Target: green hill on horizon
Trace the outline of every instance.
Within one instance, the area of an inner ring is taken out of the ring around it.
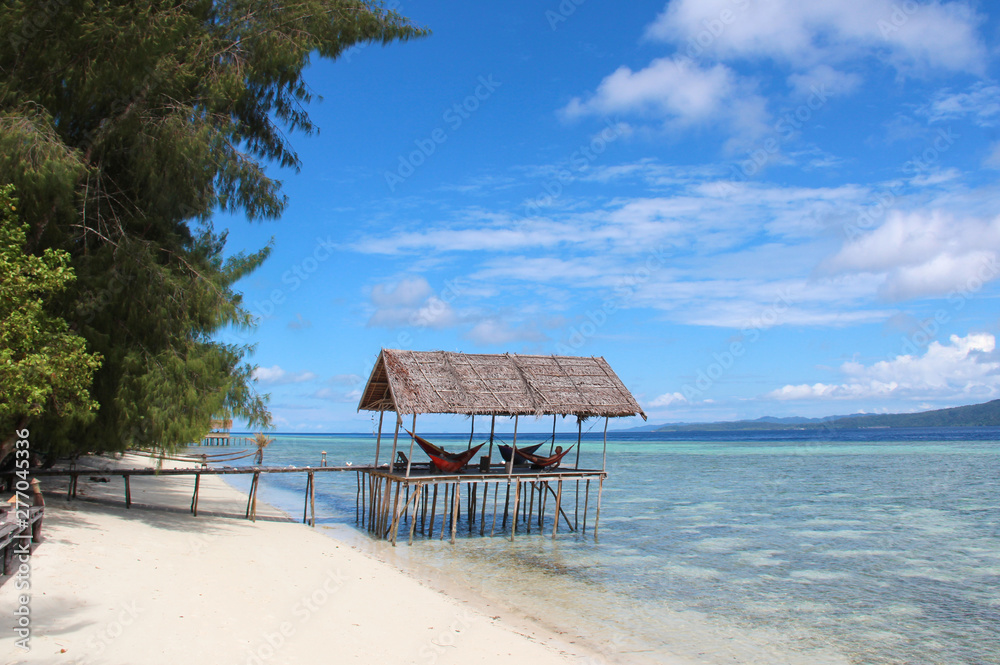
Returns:
[[[660,427],[653,431],[728,431],[751,430],[816,429],[831,429],[925,427],[969,427],[1000,426],[1000,399],[984,403],[908,414],[882,414],[860,415],[822,419],[799,419],[795,418],[781,419],[765,418],[753,420],[695,424],[673,424]]]

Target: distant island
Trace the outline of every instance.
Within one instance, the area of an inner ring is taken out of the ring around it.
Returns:
[[[729,431],[803,429],[849,429],[872,428],[939,427],[969,427],[1000,426],[1000,399],[980,404],[915,413],[899,414],[864,414],[818,418],[789,417],[785,418],[767,417],[750,420],[695,424],[687,423],[678,423],[638,428],[633,430],[668,432],[687,431]]]

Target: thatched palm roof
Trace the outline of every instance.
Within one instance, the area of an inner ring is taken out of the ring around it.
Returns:
[[[647,418],[639,405],[605,360],[600,357],[550,356],[503,354],[468,354],[439,351],[425,352],[382,349],[363,393],[357,410],[392,411],[400,414],[445,413],[473,415],[575,415],[581,417],[601,416],[616,417],[638,415]]]

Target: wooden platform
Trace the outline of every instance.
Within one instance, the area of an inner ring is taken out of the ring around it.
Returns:
[[[562,523],[569,532],[585,533],[591,507],[590,496],[592,482],[597,492],[592,534],[596,540],[600,515],[600,498],[607,473],[603,470],[567,469],[534,470],[529,467],[516,466],[508,472],[506,465],[492,465],[489,471],[481,471],[474,466],[457,473],[441,473],[426,464],[411,464],[407,476],[407,465],[398,463],[393,467],[370,467],[358,473],[359,525],[375,536],[390,540],[395,546],[401,528],[408,527],[408,542],[412,543],[416,534],[434,538],[436,520],[440,520],[438,537],[443,539],[448,531],[454,544],[461,523],[472,535],[478,526],[479,535],[495,535],[499,521],[500,533],[506,533],[510,522],[509,538],[513,541],[520,524],[526,533],[544,530],[548,512],[551,507],[551,533],[555,538]],[[444,499],[438,517],[439,494]],[[572,518],[563,506],[571,505]],[[488,496],[493,489],[492,503]],[[465,497],[464,510],[462,506],[463,492]],[[503,491],[503,502],[498,498]]]

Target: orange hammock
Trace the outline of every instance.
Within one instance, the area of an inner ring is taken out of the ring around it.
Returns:
[[[462,453],[450,453],[421,437],[405,430],[431,459],[434,466],[442,472],[455,473],[461,470],[485,444],[481,444]]]

